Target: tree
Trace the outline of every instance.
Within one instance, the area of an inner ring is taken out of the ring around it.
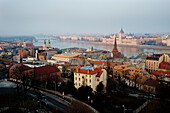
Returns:
[[[27,85],[28,87],[30,77],[27,75],[29,74],[24,72],[24,68],[23,64],[16,64],[15,68],[13,69],[12,76],[15,76],[16,81],[17,85],[17,92],[19,95],[19,84],[18,80],[21,80],[22,81],[22,85],[24,89],[24,96],[26,99],[27,87],[28,89]]]
[[[78,98],[83,101],[87,102],[88,96],[92,96],[93,95],[92,92],[93,91],[91,87],[87,86],[81,86],[78,90]]]
[[[102,82],[101,82],[97,85],[96,92],[97,94],[102,95],[104,94],[104,86]]]
[[[23,73],[23,66],[19,64],[17,65],[16,65],[12,72],[12,76],[15,77],[17,85],[17,92],[19,95],[19,84],[18,80],[20,80]]]

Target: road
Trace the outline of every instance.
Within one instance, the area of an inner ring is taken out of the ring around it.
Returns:
[[[36,95],[39,93],[40,93],[46,96],[46,100],[42,99],[39,101],[40,100],[36,100],[40,105],[41,106],[43,105],[44,106],[52,111],[55,109],[57,109],[62,112],[65,113],[67,108],[68,107],[72,104],[72,100],[74,104],[75,102],[79,104],[80,105],[84,105],[89,108],[89,113],[98,113],[98,111],[97,111],[93,108],[87,104],[84,103],[76,99],[66,96],[64,96],[64,102],[63,100],[63,96],[60,94],[58,92],[44,89],[36,88],[29,88],[27,91],[27,96],[31,98],[32,99],[38,96]],[[1,91],[4,92],[12,92],[12,91],[16,92],[16,87],[12,87],[9,89],[8,90],[9,86],[7,89],[3,88],[2,90],[0,87],[0,93]],[[24,89],[21,90],[22,94],[24,94]],[[17,83],[13,82],[11,82],[15,84]]]
[[[66,107],[70,105],[68,104],[72,104],[66,101],[63,101],[60,97],[59,99],[56,95],[50,94],[49,93],[38,90],[31,88],[30,87],[27,91],[27,94],[28,98],[32,99],[38,96],[36,95],[39,93],[40,93],[45,95],[46,97],[45,99],[37,100],[35,101],[37,102],[41,105],[39,106],[44,106],[46,108],[50,109],[52,111],[53,109],[57,109],[62,112],[64,113],[66,108],[68,108]],[[0,87],[0,93],[8,93],[17,92],[16,87],[12,87],[8,85],[5,87]],[[20,93],[24,94],[24,89],[23,89],[19,91],[22,92]],[[7,83],[9,83],[8,81]]]

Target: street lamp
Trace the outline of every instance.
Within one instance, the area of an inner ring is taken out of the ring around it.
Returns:
[[[90,99],[90,96],[88,96],[88,103]]]
[[[123,104],[122,106],[124,109],[124,113],[125,113],[125,106]]]

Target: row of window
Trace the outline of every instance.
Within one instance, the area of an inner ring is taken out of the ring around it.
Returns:
[[[75,76],[75,80],[77,80],[77,76],[76,78]],[[86,82],[88,82],[88,78],[87,80],[86,78]],[[80,80],[80,78],[78,78],[79,82]],[[91,82],[91,80],[89,80],[90,84]],[[84,77],[81,78],[84,79]]]
[[[75,83],[75,86],[79,86],[80,88],[81,84],[80,83],[76,84],[78,83]],[[90,87],[92,86],[90,85],[89,85]]]
[[[81,76],[80,75],[80,74],[75,73],[75,75]],[[88,77],[88,75],[85,76]],[[84,77],[84,76],[83,75],[83,77]]]

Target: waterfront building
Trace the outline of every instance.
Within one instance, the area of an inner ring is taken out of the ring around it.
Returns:
[[[126,36],[125,35],[123,30],[122,27],[119,33],[119,42],[121,43],[122,38]]]
[[[83,66],[85,67],[77,68],[78,69],[74,71],[74,85],[76,89],[80,88],[82,86],[88,86],[92,88],[94,92],[95,90],[96,92],[96,88],[99,83],[102,82],[104,86],[104,90],[106,88],[107,80],[107,73],[105,69],[99,68],[88,66]]]

